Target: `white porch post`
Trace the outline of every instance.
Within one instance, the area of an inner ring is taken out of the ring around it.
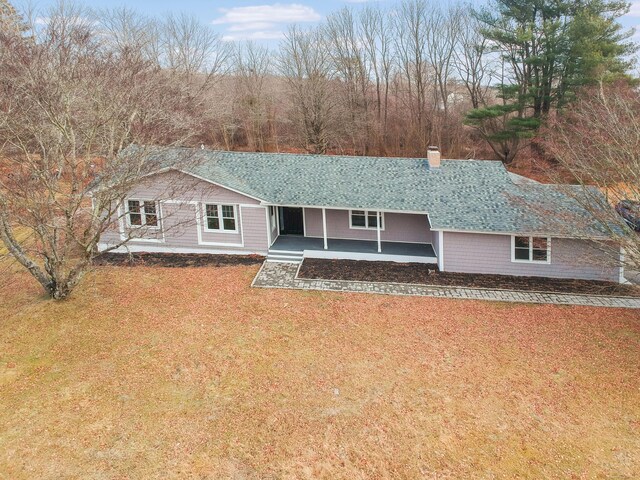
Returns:
[[[378,253],[382,253],[381,242],[381,225],[382,215],[380,211],[376,211],[377,217],[377,223],[376,221],[377,227],[377,245]]]
[[[441,230],[437,232],[438,236],[438,248],[437,257],[438,267],[440,271],[444,271],[444,235],[442,230]]]
[[[276,207],[266,206],[265,209],[266,217],[267,231],[268,246],[269,248],[272,244],[272,227],[270,213],[270,208],[274,208]]]
[[[328,249],[327,230],[326,213],[326,209],[322,208],[323,231],[323,233],[324,249],[327,250]]]

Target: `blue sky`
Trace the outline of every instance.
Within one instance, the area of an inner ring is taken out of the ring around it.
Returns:
[[[316,23],[329,13],[345,6],[357,6],[367,2],[367,0],[299,0],[274,2],[269,0],[245,0],[241,1],[213,0],[86,0],[82,3],[95,7],[115,7],[124,5],[152,16],[158,16],[171,11],[178,12],[182,11],[194,14],[205,23],[211,23],[222,36],[229,40],[239,40],[252,39],[258,41],[273,42],[278,40],[289,23],[294,23],[311,25]],[[640,27],[640,0],[634,0],[630,13],[621,21],[626,27]],[[36,6],[43,7],[56,2],[56,0],[35,0]],[[380,0],[379,5],[394,4],[397,0]],[[640,33],[636,33],[636,39],[640,40]]]

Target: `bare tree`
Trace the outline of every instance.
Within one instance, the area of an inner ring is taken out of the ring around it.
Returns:
[[[349,119],[347,123],[348,131],[354,145],[362,145],[358,150],[368,153],[370,144],[369,91],[370,78],[369,63],[366,59],[366,53],[359,23],[352,9],[345,7],[327,17],[324,33],[335,73],[335,79],[340,82],[343,99],[341,103],[345,105]]]
[[[375,83],[375,97],[378,145],[379,150],[383,150],[386,143],[388,127],[389,93],[391,78],[393,73],[394,57],[391,26],[384,11],[380,7],[367,5],[361,10],[360,19],[362,30],[362,40],[367,56],[367,61],[370,65],[369,70],[373,72],[373,79]]]
[[[284,76],[294,107],[295,117],[301,130],[305,147],[311,152],[320,153],[326,152],[329,142],[330,123],[334,108],[334,100],[331,88],[331,61],[322,33],[319,29],[304,31],[296,26],[290,28],[280,46],[280,54],[278,60],[278,66],[280,73]]]
[[[144,145],[183,141],[194,131],[190,117],[184,113],[193,107],[193,99],[152,61],[142,59],[137,44],[128,49],[108,48],[92,13],[77,6],[62,3],[46,13],[47,23],[43,27],[29,21],[29,33],[33,41],[18,41],[0,32],[0,174],[0,238],[16,261],[29,271],[53,299],[66,298],[80,280],[96,254],[96,245],[101,235],[117,221],[118,209],[127,191],[143,177],[159,167],[149,160],[148,149],[141,147],[131,149],[131,144]],[[129,241],[130,235],[125,235],[112,249]],[[149,210],[149,221],[153,223],[153,213]]]
[[[453,62],[460,22],[460,10],[453,8],[444,9],[439,7],[432,7],[430,12],[425,34],[427,36],[429,45],[428,54],[430,65],[433,70],[434,82],[433,86],[434,98],[437,114],[438,124],[434,126],[433,139],[430,143],[436,143],[446,150],[449,146],[443,137],[443,130],[449,127],[450,86],[452,79]]]
[[[18,13],[11,3],[6,0],[0,0],[0,31],[7,35],[20,35],[25,31],[27,27]]]
[[[433,81],[432,74],[428,59],[428,52],[429,46],[426,32],[429,22],[429,8],[426,0],[404,0],[400,5],[394,17],[394,27],[396,56],[402,76],[402,87],[406,88],[406,97],[402,99],[403,109],[409,113],[413,124],[411,129],[417,143],[417,153],[425,152],[430,140],[431,116],[428,110],[427,100],[429,88]]]
[[[160,55],[158,51],[159,24],[136,11],[127,7],[121,7],[110,9],[104,9],[94,12],[98,29],[97,34],[101,36],[108,49],[120,52],[137,53],[144,59],[157,62]]]
[[[243,108],[243,116],[248,145],[250,149],[262,151],[265,149],[265,143],[264,132],[268,116],[269,100],[266,96],[266,88],[265,84],[270,73],[271,63],[271,56],[268,49],[253,42],[247,42],[237,47],[235,55],[235,71],[238,102]]]
[[[471,15],[472,7],[467,4],[459,5],[457,29],[457,44],[453,52],[454,56],[453,64],[459,78],[468,92],[472,108],[477,108],[487,104],[489,99],[487,95],[493,78],[492,61],[488,46],[488,41],[481,33],[481,25],[475,16]]]
[[[601,86],[586,90],[574,104],[554,121],[545,132],[545,144],[576,187],[566,189],[566,193],[579,202],[588,214],[588,221],[596,222],[600,230],[624,249],[623,265],[636,272],[640,272],[640,233],[612,208],[623,200],[640,201],[640,94],[638,90],[625,84],[617,84],[609,87]],[[616,249],[612,261],[620,261]],[[640,203],[635,213],[640,218]]]
[[[161,65],[170,70],[185,74],[190,81],[196,76],[203,78],[209,83],[228,71],[229,65],[228,61],[232,53],[232,46],[227,42],[223,41],[221,37],[207,25],[203,25],[195,16],[184,14],[169,14],[162,24],[159,37],[159,46]]]

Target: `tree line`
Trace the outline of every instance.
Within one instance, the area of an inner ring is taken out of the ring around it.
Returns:
[[[46,14],[27,12],[26,31],[39,30],[41,22],[65,16],[86,22],[102,48],[118,52],[133,52],[172,74],[179,73],[187,88],[197,95],[197,122],[191,141],[228,149],[271,150],[301,149],[309,152],[409,156],[424,156],[428,145],[438,145],[449,158],[496,157],[509,164],[549,116],[569,102],[581,87],[626,78],[633,64],[629,59],[635,48],[629,39],[632,32],[624,30],[616,20],[628,10],[627,2],[616,0],[496,0],[480,10],[467,3],[445,5],[425,0],[405,0],[386,6],[368,4],[358,8],[346,7],[328,15],[320,25],[310,28],[291,25],[275,49],[252,42],[226,42],[212,27],[187,14],[173,14],[154,20],[128,8],[97,10],[62,5]]]

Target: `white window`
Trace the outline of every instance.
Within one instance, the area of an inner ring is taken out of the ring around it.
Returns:
[[[158,209],[155,201],[143,200],[127,200],[127,217],[129,226],[145,226],[151,228],[158,228],[159,224]]]
[[[520,236],[512,236],[512,261],[515,262],[538,263],[550,263],[550,238],[544,237]]]
[[[235,205],[205,204],[205,230],[210,231],[232,232],[237,233],[237,218]]]
[[[380,229],[384,231],[384,214],[380,212],[364,210],[350,210],[350,228],[355,229],[377,229],[379,219],[380,222]]]

